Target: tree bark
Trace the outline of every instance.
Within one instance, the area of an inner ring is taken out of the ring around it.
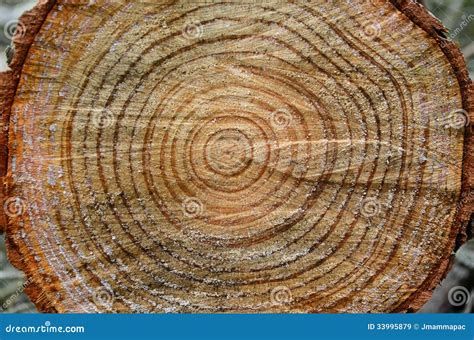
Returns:
[[[10,71],[0,76],[0,99],[4,127],[0,142],[5,147],[2,160],[4,223],[10,261],[29,277],[26,291],[41,311],[57,312],[381,312],[418,310],[447,272],[454,250],[466,240],[466,226],[472,213],[472,137],[470,119],[473,108],[472,86],[460,51],[445,36],[445,28],[416,1],[376,0],[366,1],[318,1],[300,2],[236,3],[191,2],[173,3],[44,1],[20,19]]]

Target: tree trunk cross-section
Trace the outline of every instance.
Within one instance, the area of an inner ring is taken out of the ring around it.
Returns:
[[[21,18],[14,40],[15,53],[8,72],[1,75],[2,135],[3,216],[10,260],[28,276],[27,292],[42,312],[381,312],[418,310],[447,271],[453,250],[465,240],[467,222],[472,211],[472,137],[468,114],[472,113],[472,90],[462,56],[454,44],[444,38],[445,28],[417,2],[401,0],[321,0],[294,2],[197,2],[44,1]]]

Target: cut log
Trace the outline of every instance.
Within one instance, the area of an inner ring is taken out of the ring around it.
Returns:
[[[473,110],[472,88],[462,56],[455,44],[445,39],[445,28],[415,1],[370,1],[320,0],[297,3],[185,2],[169,4],[109,1],[43,1],[19,20],[10,72],[1,75],[0,99],[4,127],[0,142],[5,146],[2,165],[5,229],[10,261],[28,275],[27,292],[40,311],[58,312],[381,312],[418,310],[447,272],[454,250],[466,239],[466,226],[472,212],[473,142],[469,117]]]

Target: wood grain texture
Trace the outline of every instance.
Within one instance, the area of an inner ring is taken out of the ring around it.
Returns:
[[[1,77],[0,95],[8,152],[3,196],[9,257],[33,282],[26,290],[40,310],[56,312],[384,312],[418,309],[447,271],[452,250],[465,239],[465,226],[472,212],[472,137],[469,116],[472,111],[472,87],[459,49],[443,37],[443,26],[414,1],[322,1],[286,2],[104,2],[44,1],[21,20],[25,32],[17,38],[11,72]]]

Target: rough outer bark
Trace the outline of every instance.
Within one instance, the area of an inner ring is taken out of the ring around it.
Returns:
[[[2,200],[21,197],[26,213],[8,218],[6,233],[10,260],[29,277],[27,292],[40,310],[52,312],[89,311],[157,311],[324,312],[409,311],[419,309],[445,274],[451,259],[451,251],[465,241],[465,228],[472,213],[472,135],[470,124],[460,132],[434,125],[432,114],[446,114],[447,110],[462,108],[472,116],[473,90],[460,50],[444,37],[445,28],[421,6],[412,1],[371,1],[349,6],[343,1],[334,0],[332,9],[326,1],[316,1],[304,8],[332,30],[329,40],[344,37],[357,54],[345,52],[334,46],[333,58],[343,58],[350,64],[369,57],[376,66],[388,63],[385,78],[393,80],[402,75],[414,81],[438,86],[426,87],[426,96],[414,85],[413,109],[370,112],[380,99],[371,92],[368,82],[358,79],[360,99],[364,115],[362,119],[341,103],[342,117],[335,122],[336,129],[344,127],[343,118],[347,119],[362,142],[363,152],[351,141],[351,148],[370,156],[355,164],[361,168],[352,187],[328,210],[329,217],[309,230],[307,221],[325,207],[316,200],[298,207],[300,196],[293,197],[277,215],[265,217],[265,208],[256,207],[250,215],[262,215],[263,227],[236,222],[241,216],[230,205],[217,216],[211,214],[218,200],[206,201],[207,196],[181,196],[175,200],[156,200],[152,215],[145,212],[119,224],[110,222],[116,217],[115,204],[137,203],[125,189],[114,192],[93,190],[91,197],[81,173],[67,173],[65,180],[41,170],[23,171],[33,165],[45,168],[54,164],[55,151],[45,152],[39,139],[38,154],[31,154],[23,132],[27,130],[34,137],[56,137],[49,146],[63,148],[62,143],[79,143],[73,137],[81,132],[108,136],[101,116],[93,133],[81,121],[62,137],[48,124],[49,135],[44,135],[44,126],[37,122],[33,127],[27,125],[37,116],[49,123],[55,110],[65,117],[89,118],[105,106],[83,105],[62,105],[61,100],[67,100],[87,85],[81,72],[74,73],[86,64],[79,56],[89,57],[91,65],[118,56],[125,67],[136,67],[134,75],[139,77],[147,64],[131,63],[133,42],[145,34],[139,29],[127,49],[106,54],[115,32],[106,20],[125,8],[117,3],[82,3],[45,1],[20,19],[26,32],[15,39],[15,51],[10,72],[0,75],[0,99],[3,123],[9,134],[2,135],[1,145],[9,145],[9,156],[4,148],[1,169],[5,184]],[[448,135],[451,155],[434,155],[439,144],[428,142],[420,146],[429,150],[418,167],[410,144],[400,146],[401,156],[408,164],[407,172],[398,178],[383,177],[379,171],[368,177],[363,166],[393,162],[389,156],[393,150],[380,150],[381,137],[374,135],[380,124],[400,120],[402,111],[409,114],[407,129],[423,121],[425,110],[430,117],[428,129],[420,129],[425,137]],[[291,180],[305,182],[311,199],[317,191],[321,200],[343,182],[338,172],[353,174],[341,159],[351,158],[352,152],[337,147],[343,140],[332,135],[327,139],[332,146],[319,147],[322,137],[315,122],[309,121],[308,126],[316,138],[295,135],[287,137],[291,142],[309,147],[302,159],[325,155],[337,159],[330,171],[325,166],[318,170],[315,161],[295,175],[292,166]],[[180,6],[160,23],[165,36],[170,28],[190,44],[210,38],[205,35],[211,18],[220,12],[193,10],[191,25],[175,14],[192,4]],[[265,66],[270,74],[276,71],[268,61],[255,67],[239,59],[222,63],[230,84],[246,77],[250,83]],[[305,111],[304,98],[293,98],[280,108],[271,101],[268,119],[282,135],[280,123],[294,123],[294,111]],[[157,7],[130,4],[126,14],[118,15],[117,30],[145,24],[140,19],[157,17]],[[247,157],[248,147],[222,163],[210,164],[216,182],[220,172],[245,169],[235,158],[254,164],[258,156]],[[87,159],[104,151],[104,145],[90,148],[85,144],[82,155],[76,150],[56,160],[69,172],[77,158]],[[242,123],[217,121],[220,129],[239,130],[223,134],[224,140],[236,138],[242,143]],[[363,79],[378,82],[383,74],[371,74],[369,69],[343,68],[339,70],[348,77],[366,73]],[[427,180],[415,183],[416,175],[426,172],[428,178],[439,177],[440,169],[435,165],[441,161],[451,165],[438,184]],[[297,62],[308,75],[298,73],[299,77],[322,76],[317,63],[307,67],[310,56]],[[121,175],[120,171],[91,174],[91,184]],[[190,228],[169,235],[159,228],[167,224]],[[79,199],[71,200],[67,187],[80,181]],[[135,222],[146,230],[133,239],[126,235]],[[291,247],[288,243],[306,229],[311,237]],[[402,199],[391,203],[389,186],[395,184],[391,189],[403,191]],[[93,43],[99,28],[109,33],[101,45]],[[323,104],[321,110],[325,124],[337,113],[334,107],[326,112]],[[264,251],[283,244],[289,248],[263,258]],[[337,214],[341,214],[331,233],[322,238],[319,232],[331,225]],[[349,251],[350,245],[359,243],[357,235],[366,235],[369,241],[360,243],[360,251]],[[381,54],[392,47],[397,52],[393,60],[385,60]],[[49,84],[57,90],[55,98],[49,98],[43,88]],[[154,170],[163,175],[150,154],[144,158]],[[286,57],[303,45],[299,40],[280,57]],[[55,68],[54,57],[68,65],[67,72]],[[107,81],[124,83],[130,78],[111,75]],[[240,30],[230,32],[221,27],[225,35],[236,40]],[[303,128],[285,125],[283,130],[296,134]],[[146,54],[143,45],[134,45],[136,56]],[[248,260],[252,249],[261,256],[259,261]],[[114,118],[124,115],[118,106],[111,109]],[[460,104],[445,108],[442,101],[449,99]],[[88,228],[79,223],[80,218],[94,220]],[[278,165],[275,170],[288,175],[288,166]],[[312,36],[328,34],[316,25]],[[367,136],[357,130],[357,124],[366,124]],[[302,29],[287,17],[287,24],[295,30]],[[291,88],[279,88],[282,97],[291,93]],[[272,144],[270,140],[258,140],[260,148]],[[323,14],[334,9],[338,7],[338,17]],[[294,273],[308,266],[314,269],[299,275]],[[220,107],[237,108],[239,103],[230,102]],[[34,196],[33,191],[46,199],[46,206]],[[337,247],[344,249],[336,255],[328,255]],[[212,74],[214,64],[208,63],[207,75]],[[205,224],[210,221],[222,227],[215,229]],[[109,108],[115,98],[109,97],[105,107]],[[338,80],[339,73],[335,70],[329,75]],[[397,54],[404,61],[396,67],[391,64],[399,61]],[[288,274],[296,275],[294,279],[281,279]],[[372,251],[376,252],[370,259],[363,256]],[[337,270],[329,271],[325,266],[335,265]],[[50,187],[44,184],[44,178],[51,179]],[[277,270],[258,269],[274,265]],[[420,225],[410,224],[416,218],[420,219]],[[254,85],[265,89],[265,81]],[[260,53],[259,44],[250,45]],[[226,187],[217,182],[217,191]],[[162,217],[167,214],[171,217],[171,223]],[[171,120],[165,117],[164,124],[171,125]],[[188,267],[175,260],[177,255]],[[239,15],[239,10],[224,15]],[[183,70],[193,75],[196,69]],[[447,84],[443,93],[439,84]],[[436,217],[429,222],[430,211]],[[297,77],[291,80],[301,86]],[[186,98],[177,96],[176,103]],[[224,150],[233,149],[224,143]],[[342,233],[342,242],[335,242]],[[260,20],[257,30],[265,24]],[[253,11],[244,12],[251,18]],[[215,256],[211,262],[205,256]],[[276,68],[284,67],[275,61]]]

